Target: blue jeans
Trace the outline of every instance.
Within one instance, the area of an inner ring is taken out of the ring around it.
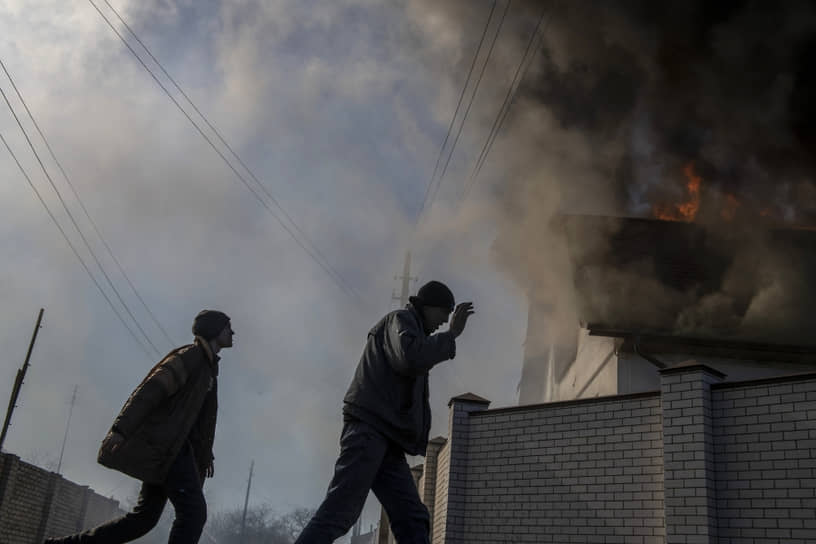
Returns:
[[[335,472],[324,500],[294,544],[329,544],[346,533],[354,524],[361,512],[369,491],[372,490],[388,514],[392,530],[399,544],[429,544],[429,513],[420,498],[404,453],[401,448],[367,424],[356,420],[350,420],[345,423],[340,441],[341,451],[335,466]]]
[[[122,517],[82,533],[46,541],[55,544],[120,544],[132,541],[146,534],[157,525],[168,499],[175,509],[175,518],[167,544],[194,544],[198,542],[207,517],[207,508],[202,489],[202,484],[191,446],[187,443],[173,463],[164,484],[158,485],[143,483],[140,492],[137,503],[132,512]]]

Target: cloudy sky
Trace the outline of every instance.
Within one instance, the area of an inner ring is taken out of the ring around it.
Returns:
[[[251,500],[268,503],[280,511],[319,504],[331,474],[341,425],[340,404],[371,325],[394,305],[391,296],[407,249],[414,250],[413,272],[421,282],[437,278],[449,284],[459,300],[473,300],[478,310],[460,341],[457,360],[432,372],[433,434],[445,434],[447,398],[470,390],[501,406],[515,403],[527,316],[523,292],[495,265],[490,253],[497,227],[479,211],[490,196],[477,188],[466,205],[473,213],[459,213],[458,193],[517,60],[520,39],[509,32],[493,54],[507,63],[480,92],[435,205],[415,230],[417,213],[492,2],[453,12],[433,8],[433,2],[318,1],[110,0],[275,198],[327,264],[343,281],[336,281],[302,249],[224,163],[125,48],[89,1],[0,2],[0,55],[92,217],[146,303],[171,338],[165,338],[118,271],[27,118],[7,78],[0,82],[34,141],[53,180],[125,302],[160,353],[189,341],[191,319],[201,308],[218,308],[232,316],[236,347],[222,354],[219,424],[215,443],[216,475],[205,487],[213,511],[241,506],[250,460],[257,462]],[[63,463],[64,476],[125,501],[135,495],[136,482],[95,464],[97,447],[124,400],[159,356],[129,334],[71,251],[4,147],[0,156],[0,250],[0,298],[5,309],[0,330],[0,395],[7,399],[17,368],[22,364],[38,309],[45,307],[45,316],[5,449],[42,464],[57,462],[73,386],[79,389]],[[89,255],[4,103],[0,131],[115,306],[137,336],[141,335]],[[99,7],[124,34],[125,30],[102,0]],[[370,505],[365,522],[375,522],[376,510]]]

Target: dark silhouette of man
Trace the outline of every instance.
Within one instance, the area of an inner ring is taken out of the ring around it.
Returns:
[[[192,328],[194,343],[173,350],[152,369],[128,399],[102,443],[99,453],[99,463],[143,481],[136,507],[125,516],[79,534],[45,540],[45,544],[118,544],[135,540],[150,531],[158,522],[168,499],[175,509],[175,517],[169,537],[168,544],[194,544],[198,542],[206,520],[207,510],[202,488],[204,478],[214,476],[214,457],[212,451],[216,423],[219,350],[233,346],[233,333],[228,315],[218,311],[204,309],[195,318]]]
[[[344,425],[340,440],[341,449],[326,497],[297,540],[295,544],[330,544],[349,530],[360,515],[369,491],[373,491],[387,512],[393,532],[399,544],[429,544],[429,515],[418,494],[405,455],[425,455],[431,423],[428,387],[428,372],[437,364],[453,358],[456,352],[455,340],[464,330],[468,317],[474,313],[472,302],[456,305],[452,293],[443,283],[432,281],[422,286],[406,307],[389,313],[370,330],[365,348],[344,401]],[[447,320],[452,311],[453,315],[448,331],[431,334]]]

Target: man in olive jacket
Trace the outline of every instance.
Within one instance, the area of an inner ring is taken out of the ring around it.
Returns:
[[[193,325],[194,343],[173,350],[155,366],[128,399],[102,443],[98,459],[101,464],[129,475],[143,482],[136,506],[133,511],[120,518],[82,533],[60,538],[46,540],[46,544],[116,544],[128,542],[144,535],[156,525],[169,498],[175,510],[175,519],[168,539],[169,544],[194,544],[198,542],[206,520],[207,510],[202,488],[204,478],[214,474],[212,449],[216,424],[217,398],[218,351],[233,345],[233,333],[229,317],[220,311],[204,310],[196,316]]]
[[[468,317],[474,313],[470,302],[455,306],[453,294],[443,283],[432,281],[422,287],[406,308],[390,312],[370,330],[365,348],[344,401],[343,413],[345,422],[340,440],[341,450],[326,498],[297,540],[295,544],[329,544],[347,532],[360,515],[369,491],[373,491],[387,513],[398,544],[429,544],[429,515],[419,496],[404,454],[425,455],[431,423],[427,375],[433,366],[456,356],[455,340],[464,330]],[[452,311],[453,315],[448,331],[431,334],[447,320]]]

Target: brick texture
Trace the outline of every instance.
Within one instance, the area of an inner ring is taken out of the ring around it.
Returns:
[[[419,484],[421,496],[432,512],[432,544],[498,543],[713,544],[816,544],[816,373],[737,383],[721,383],[726,376],[694,360],[661,371],[661,391],[493,410],[457,397],[451,400],[448,441],[429,451]]]
[[[519,543],[523,542],[652,544],[664,542],[662,441],[660,396],[655,394],[631,399],[610,398],[578,404],[557,403],[521,410],[472,413],[468,419],[468,447],[464,460],[459,460],[459,471],[466,471],[460,509],[454,512],[463,518],[461,540],[448,540],[444,542],[468,542]]]
[[[443,438],[437,437],[429,442],[428,449],[426,455],[423,473],[418,486],[421,499],[428,509],[430,517],[431,534],[433,535],[433,529],[435,525],[434,519],[437,482],[438,465],[439,453],[448,441]]]
[[[433,517],[432,534],[432,544],[445,544],[445,529],[447,520],[448,500],[448,485],[450,462],[449,447],[446,443],[439,452],[438,459],[436,483],[435,506]]]
[[[120,516],[125,513],[120,509],[118,501],[99,495],[89,489],[87,492],[87,504],[83,520],[82,531],[97,526],[104,522]]]
[[[714,459],[717,476],[716,488],[719,540],[721,544],[802,544],[816,542],[816,377],[807,380],[715,388],[712,392],[712,414],[714,438]]]
[[[9,467],[0,516],[0,542],[7,544],[27,544],[36,542],[43,529],[42,524],[43,514],[47,512],[49,507],[49,490],[51,483],[49,472],[29,464],[22,462],[15,456],[11,456],[6,461]]]
[[[716,474],[714,470],[711,395],[711,386],[721,380],[723,375],[704,365],[693,364],[685,367],[662,370],[661,383],[662,412],[664,444],[663,455],[664,471],[666,544],[715,544],[717,536],[717,517],[715,497]]]
[[[74,533],[123,514],[117,501],[99,496],[88,488],[66,480],[59,475],[21,461],[18,457],[10,454],[0,454],[0,544],[39,544],[44,537]]]

